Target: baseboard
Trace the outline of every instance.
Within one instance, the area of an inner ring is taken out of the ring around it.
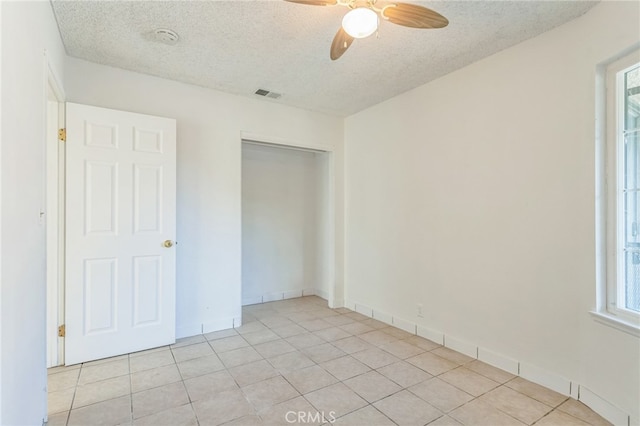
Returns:
[[[303,290],[296,290],[292,291],[287,291],[283,293],[283,299],[287,299],[298,298],[303,296]]]
[[[520,376],[532,382],[539,384],[564,395],[569,396],[571,395],[571,381],[555,373],[551,372],[529,363],[524,362],[520,362]]]
[[[578,400],[579,398],[579,391],[580,385],[575,382],[572,381],[571,384],[571,393],[570,395],[572,399]]]
[[[393,317],[390,315],[376,310],[372,310],[372,318],[387,324],[392,325],[393,323]]]
[[[360,304],[356,303],[355,306],[355,312],[362,314],[371,318],[373,317],[373,309],[365,305]]]
[[[301,297],[316,295],[326,300],[328,296],[326,292],[318,289],[309,288],[307,289],[265,293],[261,295],[247,296],[242,298],[242,306],[258,304]]]
[[[233,328],[237,328],[241,326],[242,326],[243,322],[241,317],[237,317],[233,318]]]
[[[304,289],[302,290],[303,294],[303,296],[311,296],[316,295],[316,289],[312,288],[307,288],[309,289]]]
[[[519,362],[501,354],[492,351],[482,347],[478,347],[478,360],[495,367],[501,369],[514,375],[519,375]]]
[[[282,300],[284,299],[284,292],[274,292],[272,293],[267,293],[262,296],[263,303]]]
[[[314,289],[314,295],[315,295],[325,300],[329,300],[329,296],[328,292],[320,289]]]
[[[202,324],[192,324],[192,325],[176,327],[176,339],[194,336],[195,335],[202,334]]]
[[[416,334],[421,337],[425,338],[441,345],[444,345],[444,340],[445,336],[444,333],[428,328],[417,325],[416,328]]]
[[[274,302],[280,300],[293,299],[305,296],[318,296],[326,300],[327,296],[326,292],[313,288],[304,288],[306,289],[296,290],[279,291],[253,296],[242,296],[242,306],[253,305],[257,305],[261,303]]]
[[[242,306],[252,305],[257,304],[263,303],[263,297],[261,296],[254,296],[252,297],[243,297],[242,300]]]
[[[235,320],[234,317],[225,318],[219,319],[202,324],[202,334],[233,328]]]
[[[397,328],[415,335],[417,332],[417,325],[401,318],[393,317],[392,320],[392,325]]]
[[[345,307],[345,301],[342,299],[335,299],[332,304],[330,299],[326,299],[329,301],[329,307],[333,309],[342,308],[340,307]]]
[[[344,307],[353,311],[355,311],[355,302],[352,301],[348,299],[346,299],[344,303]]]
[[[624,412],[585,387],[580,385],[578,392],[579,395],[578,400],[582,402],[614,425],[619,426],[629,426],[631,422],[630,416]]]
[[[194,324],[187,326],[176,327],[176,339],[184,338],[202,334],[206,334],[211,332],[233,328],[238,326],[241,322],[240,318],[229,317],[227,318],[223,318],[208,322],[199,324]]]
[[[470,343],[450,336],[444,336],[444,346],[463,354],[473,358],[478,358],[478,347]]]
[[[543,386],[562,394],[579,400],[588,406],[605,419],[617,426],[640,426],[640,419],[632,419],[630,415],[583,386],[560,375],[526,362],[521,362],[486,348],[480,347],[472,343],[444,333],[394,316],[351,300],[346,300],[344,305],[348,308],[362,314],[390,324],[396,327],[445,346],[495,367]]]

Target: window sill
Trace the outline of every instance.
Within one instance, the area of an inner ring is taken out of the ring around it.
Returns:
[[[640,337],[640,328],[639,324],[624,320],[610,314],[602,312],[591,311],[590,313],[594,320],[604,325],[612,327],[632,335],[636,337]]]

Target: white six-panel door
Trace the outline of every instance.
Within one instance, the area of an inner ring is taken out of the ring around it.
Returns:
[[[67,136],[66,213],[66,283],[65,310],[66,316],[65,365],[118,355],[173,343],[175,339],[175,269],[176,137],[176,120],[68,103],[66,109]]]

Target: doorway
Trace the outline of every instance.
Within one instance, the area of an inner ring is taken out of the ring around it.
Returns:
[[[243,140],[242,145],[242,305],[248,305],[309,295],[317,295],[328,300],[332,297],[331,235],[330,206],[331,195],[330,178],[331,153],[326,151]]]

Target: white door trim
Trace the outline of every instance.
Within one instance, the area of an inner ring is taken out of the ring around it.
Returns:
[[[278,137],[257,134],[250,132],[241,131],[240,140],[240,146],[244,143],[252,143],[264,145],[273,145],[283,148],[309,150],[321,152],[327,155],[325,175],[327,190],[327,205],[325,206],[327,217],[327,226],[323,237],[326,247],[323,247],[326,256],[327,278],[328,282],[326,286],[328,293],[327,298],[329,307],[341,307],[344,296],[336,293],[336,232],[335,207],[337,202],[336,198],[335,177],[335,148],[331,145],[320,143],[313,141],[294,141]],[[239,155],[242,156],[242,149],[239,149]]]
[[[64,323],[64,181],[65,176],[64,163],[64,144],[58,141],[57,130],[64,127],[65,118],[64,111],[65,94],[61,84],[52,67],[45,49],[44,54],[44,72],[45,86],[44,102],[47,113],[46,122],[47,133],[44,138],[44,167],[45,171],[44,176],[45,199],[43,202],[47,244],[47,266],[46,285],[47,289],[46,316],[46,367],[51,367],[64,364],[64,341],[62,337],[58,337],[58,326]],[[56,145],[57,149],[50,149],[52,144]]]
[[[292,148],[313,150],[317,151],[332,152],[334,151],[334,146],[314,141],[294,141],[283,138],[259,134],[251,132],[241,131],[240,142],[246,141],[253,142],[265,145],[269,144]]]

